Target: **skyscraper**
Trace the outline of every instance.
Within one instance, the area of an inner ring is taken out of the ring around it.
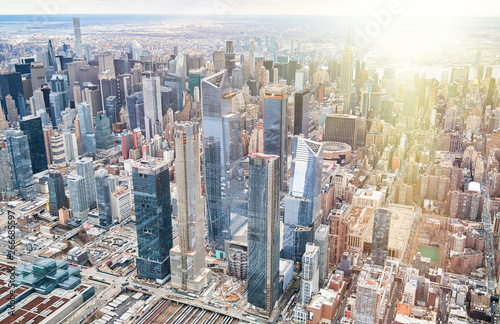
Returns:
[[[59,214],[59,209],[63,207],[68,208],[68,199],[65,193],[64,184],[62,176],[60,172],[56,171],[49,171],[48,174],[49,203],[49,210],[51,215],[56,216]]]
[[[286,145],[287,141],[287,113],[288,96],[286,88],[279,86],[265,87],[264,94],[264,99],[262,116],[264,121],[264,154],[280,156],[280,190],[285,190],[287,182],[287,149]]]
[[[89,208],[88,207],[87,196],[86,191],[85,180],[82,176],[78,175],[69,175],[67,179],[69,196],[70,203],[71,209],[72,217],[85,221],[87,220]]]
[[[62,136],[59,132],[55,131],[51,138],[52,163],[53,165],[60,166],[65,166],[66,162],[66,156],[64,144],[64,140]]]
[[[97,205],[99,213],[99,225],[103,227],[109,227],[112,223],[111,200],[111,195],[110,180],[106,169],[100,169],[95,173],[95,177],[97,200]]]
[[[22,131],[16,130],[9,130],[5,132],[6,136],[7,146],[9,153],[12,175],[14,182],[14,189],[19,190],[21,197],[25,200],[31,200],[35,198],[36,193],[34,185],[33,174],[29,150],[28,138]]]
[[[205,200],[201,193],[200,149],[199,144],[200,133],[198,123],[176,123],[174,132],[175,140],[175,149],[176,157],[175,161],[176,173],[179,234],[179,244],[173,247],[170,252],[172,286],[190,290],[199,291],[207,284],[209,277],[209,271],[206,267],[205,258],[205,243],[204,236],[205,220],[204,216]]]
[[[249,164],[249,192],[248,215],[248,272],[247,283],[248,303],[264,310],[270,314],[279,298],[279,243],[280,239],[279,210],[279,189],[280,157],[261,154],[251,154]]]
[[[413,123],[417,114],[418,107],[417,90],[416,88],[412,87],[408,88],[406,88],[404,93],[403,112],[402,110],[403,116],[403,122],[408,125],[413,125]]]
[[[68,101],[67,86],[67,77],[60,75],[53,75],[50,81],[51,85],[49,99],[50,97],[50,115],[52,124],[54,127],[58,125],[62,122],[61,114],[65,109]]]
[[[294,126],[293,135],[299,135],[301,134],[307,137],[309,128],[309,120],[310,98],[310,94],[308,90],[301,92],[295,92],[295,99],[294,122]]]
[[[133,165],[132,169],[133,177],[134,196],[136,223],[138,246],[138,256],[136,260],[138,278],[155,280],[162,284],[167,281],[170,276],[170,250],[173,246],[170,190],[169,171],[168,164],[162,160],[150,158],[143,158]]]
[[[292,137],[292,163],[290,171],[290,183],[289,194],[284,198],[285,208],[284,218],[283,249],[284,258],[292,259],[296,262],[300,262],[307,242],[312,242],[313,236],[316,229],[320,222],[321,194],[321,178],[323,155],[323,144],[318,142],[311,141],[299,136]]]
[[[372,249],[371,256],[375,265],[383,266],[387,256],[390,225],[391,217],[391,213],[388,209],[380,208],[374,213],[373,230]]]
[[[312,296],[318,292],[319,288],[319,247],[318,247],[311,243],[308,243],[305,248],[305,251],[302,257],[302,273],[301,280],[300,299],[300,303],[304,306],[308,304]]]
[[[97,204],[96,203],[96,191],[95,174],[94,170],[93,161],[91,158],[83,158],[76,162],[76,170],[78,175],[84,178],[85,184],[85,191],[87,199],[88,209],[96,208]]]
[[[102,149],[110,149],[113,145],[113,139],[111,131],[110,121],[107,115],[103,112],[98,112],[95,122],[96,143],[96,147]]]
[[[20,122],[20,128],[28,138],[32,170],[34,174],[47,170],[48,166],[47,159],[47,152],[46,154],[41,118],[31,115],[23,118]]]
[[[32,62],[30,68],[31,78],[32,90],[35,91],[41,88],[42,84],[46,83],[46,80],[45,69],[42,62]]]
[[[205,170],[204,172],[206,196],[208,232],[209,242],[216,253],[217,257],[224,258],[224,242],[246,223],[246,203],[243,185],[244,181],[242,161],[243,157],[241,131],[238,114],[232,114],[231,99],[226,96],[230,92],[228,75],[226,71],[221,71],[202,80],[201,84],[202,90],[203,136]]]
[[[14,190],[12,180],[11,167],[9,163],[9,156],[8,151],[4,148],[0,148],[0,199],[3,200],[14,196]]]
[[[153,77],[149,78],[143,77],[142,81],[143,83],[144,105],[144,111],[146,131],[146,140],[149,140],[155,136],[153,135],[161,134],[163,127],[163,120],[161,98],[161,85],[159,77]]]
[[[83,49],[81,35],[80,22],[79,18],[73,18],[73,23],[75,40],[75,44],[76,56],[82,58],[83,58]]]

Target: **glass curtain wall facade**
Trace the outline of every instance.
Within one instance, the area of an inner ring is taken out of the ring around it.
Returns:
[[[279,156],[272,156],[261,154],[251,154],[249,162],[249,192],[248,215],[248,264],[247,293],[248,303],[253,305],[270,313],[273,309],[279,297],[279,253],[280,247],[279,192],[280,160]]]
[[[137,272],[138,278],[145,279],[155,280],[160,283],[166,282],[170,276],[170,250],[173,246],[172,227],[172,221],[171,217],[172,211],[170,192],[170,185],[168,164],[160,159],[148,158],[144,158],[133,165],[133,180],[136,223],[138,246],[138,256],[136,260]]]
[[[238,114],[232,114],[231,100],[224,97],[230,92],[228,75],[226,71],[222,71],[202,80],[201,85],[202,91],[203,130],[204,172],[207,213],[208,235],[210,245],[215,251],[217,257],[224,258],[224,242],[231,238],[232,234],[246,222],[246,202],[244,188],[244,179],[242,163],[243,155],[241,133]]]

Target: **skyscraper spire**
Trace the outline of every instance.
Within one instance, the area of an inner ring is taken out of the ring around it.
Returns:
[[[350,45],[350,23],[348,26],[348,33],[347,44]]]

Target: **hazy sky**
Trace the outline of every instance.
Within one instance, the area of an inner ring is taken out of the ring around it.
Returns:
[[[42,14],[46,15],[59,14],[194,14],[227,15],[257,15],[261,14],[274,15],[278,14],[291,15],[368,15],[373,12],[378,12],[392,8],[396,15],[420,15],[487,16],[500,16],[500,0],[494,0],[0,0],[0,14]]]

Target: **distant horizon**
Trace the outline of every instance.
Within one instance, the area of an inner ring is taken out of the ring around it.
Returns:
[[[20,0],[2,3],[2,16],[23,15],[40,15],[45,16],[68,15],[91,15],[95,14],[118,15],[150,15],[211,16],[215,15],[222,16],[322,16],[330,17],[347,16],[363,16],[376,14],[383,11],[388,12],[395,16],[399,15],[421,17],[500,17],[500,5],[497,0],[477,0],[473,2],[469,0],[358,0],[351,1],[341,0],[308,0],[307,5],[301,0],[185,0],[181,2],[158,0],[88,0],[84,2],[75,0],[53,0],[49,2],[26,0]]]

